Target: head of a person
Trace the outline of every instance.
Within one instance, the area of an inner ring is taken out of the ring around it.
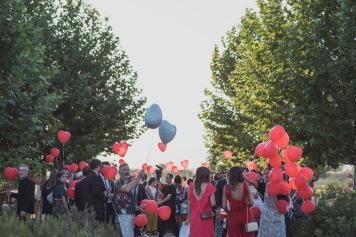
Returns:
[[[168,173],[165,177],[165,179],[167,184],[171,184],[173,180],[173,176],[174,177],[172,173]]]
[[[58,171],[57,178],[57,184],[64,184],[66,181],[67,177],[67,173],[64,171],[60,171],[59,173]]]
[[[190,177],[187,181],[187,185],[189,186],[192,182],[193,184],[193,179],[191,178]]]
[[[269,180],[269,174],[272,168],[270,165],[266,165],[268,166],[263,170],[263,178],[267,183]]]
[[[194,188],[197,194],[200,195],[201,191],[201,185],[204,183],[208,183],[210,180],[210,170],[206,167],[199,167],[196,171],[196,173],[194,183]]]
[[[93,159],[93,161],[92,159],[89,165],[91,170],[95,171],[99,173],[101,171],[102,167],[102,163],[101,161],[97,159]]]
[[[22,180],[26,178],[27,176],[28,178],[28,175],[29,169],[27,165],[23,164],[19,165],[18,171],[19,179]]]
[[[243,168],[235,166],[236,167],[232,167],[229,172],[229,184],[233,187],[235,187],[238,183],[242,183],[244,182],[243,171],[244,171]]]
[[[129,167],[127,163],[123,163],[125,164],[121,164],[119,167],[119,170],[120,178],[126,178],[130,176],[130,171]]]
[[[184,182],[187,182],[187,178],[188,177],[184,176],[182,178]]]
[[[83,175],[84,177],[88,177],[90,173],[90,171],[91,171],[89,167],[85,167],[83,170]]]
[[[150,186],[155,187],[155,186],[157,183],[157,179],[155,177],[151,177],[148,181],[147,185],[148,184]]]
[[[106,161],[103,161],[102,164],[102,166],[106,165],[104,166],[110,166],[110,162]]]
[[[174,184],[177,185],[181,185],[182,183],[182,177],[180,175],[176,175],[174,178]]]
[[[50,189],[56,185],[57,181],[58,171],[54,172],[54,171],[50,173],[50,176],[47,182],[46,183],[46,189]]]

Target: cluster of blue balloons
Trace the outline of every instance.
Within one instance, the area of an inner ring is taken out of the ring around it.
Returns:
[[[172,124],[165,120],[162,120],[162,112],[160,107],[156,104],[152,104],[148,109],[145,115],[145,123],[148,128],[153,129],[159,128],[159,135],[162,142],[162,143],[167,144],[173,140],[176,134],[176,126],[172,125]]]

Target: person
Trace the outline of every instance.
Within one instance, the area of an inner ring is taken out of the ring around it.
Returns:
[[[28,214],[33,214],[34,212],[34,208],[35,202],[34,197],[35,185],[33,181],[28,177],[29,169],[27,165],[23,164],[21,164],[18,169],[18,176],[19,180],[18,189],[18,193],[12,193],[11,191],[9,192],[10,196],[16,199],[17,199],[17,210],[16,212],[20,219],[25,221]]]
[[[215,214],[215,237],[220,237],[224,236],[224,221],[219,219],[219,212],[222,207],[222,202],[224,186],[227,184],[227,181],[223,172],[220,172],[216,174],[214,178],[216,178],[217,182],[216,187],[215,197],[216,201]]]
[[[90,167],[92,171],[92,173],[88,176],[87,180],[88,184],[88,206],[93,208],[95,212],[96,216],[96,220],[100,222],[104,222],[106,217],[106,210],[105,197],[106,199],[108,193],[102,178],[101,179],[100,173],[102,169],[102,165],[101,161],[97,159],[93,159],[90,163]]]
[[[190,224],[190,237],[214,237],[215,233],[214,228],[214,220],[213,207],[216,205],[214,193],[216,189],[210,182],[210,172],[208,168],[204,167],[199,167],[196,172],[196,176],[193,184],[189,188],[189,200],[190,210],[186,224]]]
[[[229,174],[229,183],[224,187],[223,194],[222,206],[224,210],[228,213],[228,218],[227,233],[229,237],[254,237],[254,232],[248,233],[246,231],[246,224],[252,221],[252,217],[248,206],[253,206],[253,198],[249,191],[248,184],[244,181],[243,172],[243,168],[234,166],[230,169]]]
[[[74,198],[75,204],[79,212],[83,212],[86,208],[88,204],[88,182],[88,178],[87,178],[91,173],[91,171],[89,167],[85,167],[83,171],[83,179],[76,184]]]
[[[66,183],[67,175],[65,171],[60,171],[57,175],[56,185],[53,191],[53,215],[57,217],[66,213],[70,214],[69,213],[67,190],[65,184]]]
[[[47,198],[53,191],[55,187],[57,182],[57,178],[58,172],[56,169],[55,171],[51,172],[49,179],[46,181],[42,187],[42,214],[46,215],[50,215],[52,214],[53,202],[52,204],[50,203],[49,202]]]
[[[182,221],[182,216],[185,214],[183,209],[184,207],[184,188],[182,184],[182,179],[180,175],[176,175],[174,178],[174,184],[176,188],[176,212],[175,219],[176,217],[177,228],[180,229]]]
[[[124,163],[119,166],[120,179],[115,183],[114,190],[113,202],[114,208],[116,215],[116,219],[117,227],[120,236],[129,237],[134,237],[134,220],[136,208],[137,200],[137,195],[138,189],[137,187],[139,183],[144,177],[144,170],[140,171],[137,177],[130,176],[130,170],[128,164]]]
[[[141,204],[140,206],[142,200],[147,199],[146,188],[148,182],[147,181],[147,176],[145,173],[144,176],[139,183],[135,188],[136,190],[132,191],[136,193],[137,193],[136,198],[136,209],[135,216],[141,214],[142,214],[143,208],[142,210]],[[135,236],[141,236],[142,228],[139,227],[135,225],[135,229],[134,230]]]
[[[115,215],[112,203],[112,199],[114,195],[113,192],[114,182],[109,180],[101,173],[100,172],[100,176],[105,186],[105,188],[107,192],[107,194],[105,198],[105,221],[106,223],[110,223],[110,222],[114,224],[115,216]],[[110,163],[106,161],[102,162],[103,167],[104,166],[109,166],[110,168]]]
[[[159,220],[159,236],[162,237],[164,234],[169,233],[174,234],[172,235],[177,235],[177,226],[175,218],[176,208],[176,188],[174,184],[173,183],[173,175],[172,173],[168,173],[165,177],[166,184],[162,185],[162,187],[161,193],[162,193],[161,197],[158,203],[160,207],[161,206],[166,206],[170,207],[171,211],[171,212],[170,216],[168,220]]]
[[[285,217],[284,214],[280,214],[278,211],[277,206],[276,208],[277,197],[270,196],[266,190],[264,197],[263,206],[263,207],[260,219],[260,224],[258,232],[258,237],[267,237],[271,236],[278,237],[285,237],[286,235]],[[263,173],[268,173],[270,172],[270,168],[268,166]],[[267,183],[268,183],[269,177],[268,175],[265,176],[266,182]]]
[[[158,199],[157,180],[155,177],[151,177],[148,181],[148,183],[146,187],[146,194],[148,199],[157,201]],[[148,220],[146,228],[147,234],[157,235],[157,228],[158,218],[157,214],[153,213],[147,213]]]

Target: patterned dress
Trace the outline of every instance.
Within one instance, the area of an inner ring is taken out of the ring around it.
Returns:
[[[286,236],[286,232],[285,221],[284,215],[279,213],[276,206],[277,199],[278,198],[269,196],[267,192],[265,194],[264,203],[264,207],[263,207],[260,221],[260,225],[258,233],[258,237],[284,237]]]

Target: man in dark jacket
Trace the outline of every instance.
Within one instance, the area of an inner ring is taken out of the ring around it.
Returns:
[[[78,211],[84,211],[88,204],[88,178],[87,178],[92,172],[89,167],[85,167],[83,171],[83,179],[79,182],[76,184],[75,193],[74,199],[76,207],[77,207]]]
[[[89,175],[87,182],[88,182],[88,203],[89,207],[93,207],[96,214],[96,220],[103,222],[105,221],[106,214],[106,210],[105,199],[107,195],[107,191],[104,183],[100,175],[101,169],[102,169],[102,165],[100,160],[95,159],[90,162],[90,167],[93,173]]]
[[[19,178],[18,193],[11,193],[11,197],[17,199],[17,214],[20,218],[22,220],[26,220],[26,215],[29,214],[33,214],[34,212],[34,202],[35,204],[34,197],[35,185],[33,181],[28,177],[28,172],[29,170],[27,165],[21,165],[19,166],[18,173]]]

